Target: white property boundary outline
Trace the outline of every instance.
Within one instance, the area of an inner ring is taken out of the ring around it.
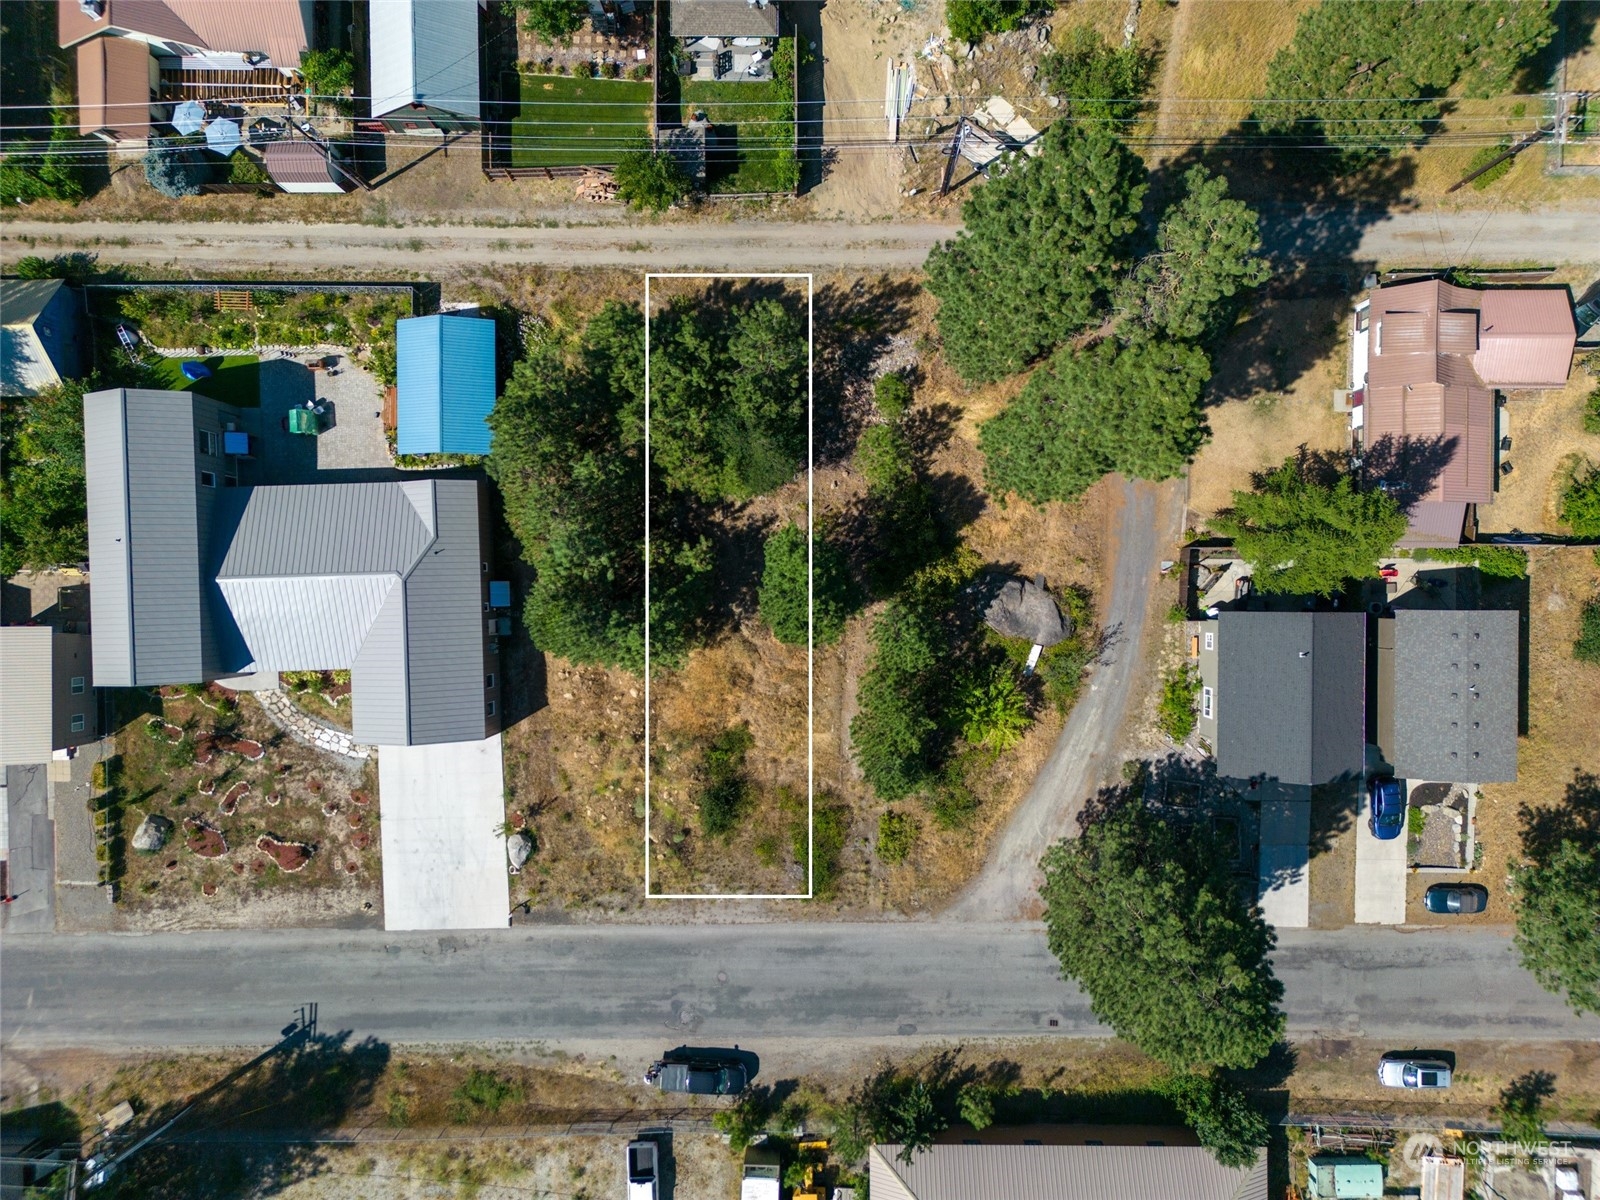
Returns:
[[[813,899],[814,890],[814,440],[814,277],[812,273],[723,273],[709,272],[645,273],[645,414],[644,418],[645,490],[644,732],[645,837],[644,842],[644,891],[646,900],[750,900]],[[650,534],[650,444],[651,428],[650,371],[651,281],[655,279],[758,279],[806,280],[807,287],[807,485],[808,619],[807,656],[807,890],[803,893],[652,893],[650,875],[651,849],[651,810],[650,793],[651,763],[649,538]]]

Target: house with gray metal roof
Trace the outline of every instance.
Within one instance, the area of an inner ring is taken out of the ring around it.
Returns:
[[[1412,780],[1469,783],[1508,782],[1516,780],[1520,674],[1520,613],[1513,611],[1399,609],[1378,621],[1376,719],[1378,748],[1398,776]]]
[[[85,428],[96,679],[102,686],[144,686],[217,680],[244,688],[287,670],[351,670],[354,737],[381,746],[481,740],[499,730],[496,642],[485,621],[489,539],[480,484],[474,479],[432,479],[268,486],[241,483],[222,449],[220,433],[244,417],[241,411],[189,393],[121,390],[86,396]]]
[[[477,5],[440,3],[436,0],[371,0],[368,7],[371,115],[397,133],[433,135],[476,127],[480,116],[480,47],[479,14]]]
[[[1080,1126],[1051,1126],[1034,1128],[960,1130],[963,1141],[946,1140],[915,1153],[908,1162],[901,1160],[899,1144],[873,1145],[868,1153],[870,1193],[874,1200],[1120,1200],[1266,1200],[1268,1193],[1268,1158],[1264,1150],[1250,1167],[1223,1167],[1187,1130]]]

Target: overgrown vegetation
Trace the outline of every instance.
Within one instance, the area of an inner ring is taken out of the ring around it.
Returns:
[[[1486,166],[1506,153],[1510,146],[1510,139],[1502,139],[1500,142],[1482,147],[1472,156],[1467,165],[1467,174]],[[1515,163],[1514,157],[1507,156],[1472,179],[1471,186],[1476,190],[1484,190],[1509,173]]]
[[[0,207],[43,199],[76,202],[85,196],[85,170],[95,156],[95,141],[78,137],[74,128],[75,110],[70,106],[50,110],[52,129],[48,142],[24,141],[15,144],[0,163]]]
[[[809,552],[812,567],[808,573],[808,540],[804,531],[792,522],[779,528],[765,540],[762,581],[758,595],[760,616],[780,642],[790,645],[807,645],[809,603],[815,627],[811,632],[817,646],[831,645],[839,640],[849,617],[860,608],[861,594],[850,575],[846,555],[823,536],[814,537]]]
[[[1205,1074],[1182,1072],[1166,1081],[1163,1091],[1175,1104],[1203,1147],[1209,1150],[1222,1166],[1237,1168],[1252,1165],[1268,1144],[1272,1125],[1243,1091],[1215,1073]]]
[[[1158,708],[1158,722],[1164,733],[1176,742],[1184,742],[1193,731],[1197,723],[1196,702],[1200,686],[1198,674],[1191,664],[1184,663],[1164,676]]]
[[[1100,120],[1125,125],[1138,116],[1151,81],[1158,57],[1136,44],[1113,48],[1092,26],[1080,25],[1071,29],[1066,49],[1046,53],[1039,64],[1039,77],[1053,92],[1062,96],[1072,119]]]
[[[43,389],[32,397],[8,397],[0,410],[0,526],[5,530],[0,542],[0,575],[9,576],[23,569],[41,569],[84,562],[87,556],[86,496],[83,436],[83,395],[94,386],[89,380],[69,380]]]
[[[509,15],[521,17],[523,27],[547,42],[570,44],[571,36],[581,28],[589,12],[585,0],[503,0],[502,7]]]
[[[1600,596],[1586,601],[1580,613],[1579,633],[1573,644],[1573,657],[1582,662],[1600,665]]]
[[[885,863],[896,865],[905,862],[914,847],[918,830],[915,819],[911,814],[893,809],[880,814],[875,850],[879,858]]]
[[[747,724],[730,728],[717,735],[705,750],[700,775],[703,785],[696,799],[702,831],[707,835],[726,838],[739,825],[749,806],[752,788],[744,773],[746,755],[755,743]]]
[[[1151,810],[1131,794],[1112,793],[1101,797],[1103,813],[1079,837],[1060,841],[1043,858],[1045,915],[1050,947],[1067,975],[1089,994],[1094,1015],[1153,1058],[1178,1071],[1251,1067],[1265,1057],[1283,1033],[1282,988],[1268,961],[1276,938],[1257,911],[1245,908],[1227,866],[1233,855],[1205,825],[1179,823]]]
[[[1476,566],[1482,575],[1495,578],[1518,579],[1527,578],[1528,562],[1527,552],[1521,548],[1491,544],[1477,544],[1438,549],[1421,549],[1414,551],[1413,557],[1419,561],[1432,561]]]
[[[1054,0],[948,0],[946,11],[947,24],[952,37],[960,41],[978,43],[991,34],[1005,32],[1018,28],[1031,17],[1047,14],[1054,8]]]
[[[465,1124],[477,1119],[496,1116],[504,1106],[523,1103],[525,1090],[521,1083],[504,1077],[494,1072],[474,1067],[467,1077],[452,1093],[451,1115],[455,1122]]]
[[[618,188],[618,198],[636,210],[660,212],[685,199],[692,190],[692,182],[671,154],[658,153],[647,145],[624,153],[612,172]]]
[[[1366,162],[1388,149],[1417,144],[1432,132],[1443,111],[1443,97],[1458,85],[1465,95],[1476,98],[1497,95],[1513,84],[1522,66],[1555,35],[1554,4],[1546,0],[1437,0],[1424,4],[1397,4],[1379,0],[1343,0],[1311,6],[1299,16],[1293,41],[1273,58],[1267,70],[1266,94],[1273,99],[1255,114],[1261,133],[1313,140],[1337,148],[1346,167]]]
[[[356,78],[356,64],[353,54],[348,50],[336,47],[319,47],[302,52],[300,67],[309,94],[320,97],[343,97],[354,89]]]
[[[1390,552],[1407,527],[1406,518],[1395,498],[1383,490],[1358,491],[1350,474],[1340,474],[1330,481],[1319,476],[1293,457],[1278,468],[1258,478],[1253,492],[1233,492],[1233,505],[1210,522],[1215,532],[1232,539],[1238,554],[1253,566],[1255,588],[1264,592],[1325,596],[1338,594],[1347,581],[1378,577],[1378,559]]]
[[[1600,537],[1600,468],[1592,463],[1583,463],[1575,468],[1560,494],[1558,515],[1571,529],[1575,538],[1590,539]]]

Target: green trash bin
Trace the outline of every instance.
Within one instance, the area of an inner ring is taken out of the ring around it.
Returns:
[[[319,433],[319,425],[317,415],[311,409],[295,407],[288,412],[288,431],[292,434],[301,434],[314,436]]]

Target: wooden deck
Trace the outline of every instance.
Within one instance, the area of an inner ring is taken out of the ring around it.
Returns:
[[[286,100],[292,89],[292,81],[272,67],[247,71],[189,71],[161,69],[158,99],[163,102],[194,100],[214,102],[231,100],[248,103],[274,103]]]

